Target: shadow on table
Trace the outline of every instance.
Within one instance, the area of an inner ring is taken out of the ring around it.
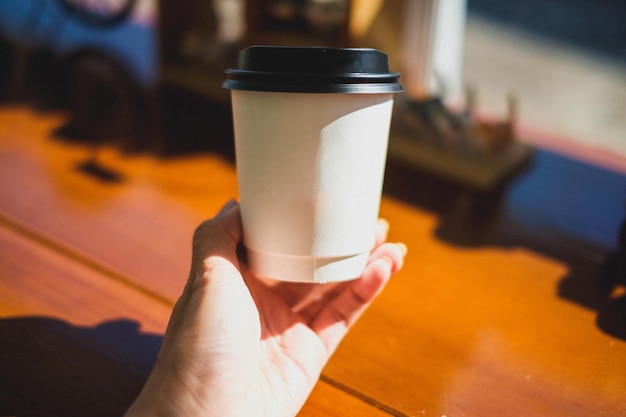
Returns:
[[[18,417],[79,416],[103,417],[121,416],[138,395],[154,364],[163,339],[162,335],[140,333],[138,323],[128,320],[107,321],[92,328],[75,326],[63,321],[48,317],[20,317],[0,319],[0,415],[9,415]]]
[[[90,145],[93,149],[92,161],[103,145],[114,146],[128,154],[136,154],[147,153],[157,155],[162,158],[173,158],[201,152],[215,153],[234,163],[234,136],[232,116],[230,106],[210,101],[192,93],[171,87],[164,86],[158,91],[159,101],[158,117],[150,123],[157,125],[146,135],[128,135],[122,136],[111,134],[87,135],[77,132],[71,120],[54,130],[53,137],[57,140]],[[102,179],[99,172],[85,172]],[[93,130],[95,126],[87,126],[83,130]],[[104,181],[109,181],[107,172]]]
[[[597,312],[596,326],[605,333],[626,340],[626,294],[626,244],[625,231],[622,254],[612,249],[617,244],[620,225],[626,223],[624,207],[626,200],[626,178],[622,175],[591,166],[545,151],[537,150],[533,163],[526,172],[508,185],[488,193],[474,191],[402,167],[391,165],[386,170],[385,193],[438,215],[440,219],[435,235],[438,239],[459,247],[524,247],[568,265],[568,273],[560,281],[555,291],[559,297]]]

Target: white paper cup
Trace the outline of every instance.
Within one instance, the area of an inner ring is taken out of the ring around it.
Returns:
[[[389,73],[386,56],[377,50],[310,48],[253,47],[240,52],[239,69],[228,72],[224,85],[231,90],[241,211],[247,259],[251,270],[260,276],[286,281],[315,282],[345,281],[359,277],[364,269],[374,242],[381,195],[394,93],[401,90],[397,73]],[[376,64],[364,65],[368,58]],[[281,63],[288,63],[283,70]]]

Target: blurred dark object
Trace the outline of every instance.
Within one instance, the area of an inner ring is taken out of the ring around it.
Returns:
[[[601,55],[622,61],[626,61],[626,11],[626,2],[619,0],[514,0],[510,1],[490,0],[469,0],[468,4],[470,13],[487,18],[518,30],[534,34],[571,45],[585,50],[595,55]]]
[[[1,101],[34,103],[37,107],[69,109],[71,121],[56,133],[67,138],[97,143],[112,139],[134,140],[133,148],[147,146],[155,134],[155,128],[158,73],[156,54],[156,26],[155,15],[148,12],[136,13],[137,0],[114,1],[50,0],[7,0],[0,3],[0,37],[5,48],[0,48],[3,62],[7,62],[3,80],[0,84]]]
[[[128,19],[138,0],[108,1],[102,1],[97,4],[89,1],[81,0],[59,0],[64,9],[72,16],[89,25],[99,27],[111,27],[122,23]]]
[[[626,341],[626,218],[622,224],[619,233],[617,248],[615,251],[609,254],[601,271],[600,278],[600,290],[607,304],[600,309],[597,321],[598,326],[608,333],[612,334]]]
[[[165,140],[159,152],[165,155],[172,156],[207,150],[218,153],[226,159],[234,162],[234,150],[232,113],[230,107],[206,98],[191,91],[165,85],[161,90],[163,119],[162,123]]]
[[[349,34],[351,4],[350,0],[213,0],[209,1],[193,0],[164,0],[159,3],[161,59],[161,80],[165,86],[181,89],[222,105],[229,105],[229,92],[221,88],[224,70],[236,64],[236,55],[239,50],[250,45],[349,46],[350,42]]]
[[[96,142],[102,142],[109,139],[130,138],[137,140],[147,137],[149,122],[142,113],[150,104],[145,102],[149,93],[136,84],[116,61],[105,55],[96,51],[85,51],[69,60],[68,73],[72,81],[67,91],[68,104],[71,111],[71,118],[68,125],[58,130],[57,134],[70,139],[85,140]]]
[[[298,31],[304,34],[314,35],[329,38],[346,36],[341,32],[346,30],[350,3],[348,0],[269,0],[261,3],[262,11],[257,21],[259,27],[265,30],[270,29],[276,31]]]

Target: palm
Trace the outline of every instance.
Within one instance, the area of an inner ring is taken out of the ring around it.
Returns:
[[[280,404],[286,413],[283,415],[293,415],[302,405],[303,401],[316,382],[323,366],[329,355],[321,339],[308,325],[303,317],[298,313],[293,311],[284,298],[272,288],[267,287],[260,283],[252,284],[248,280],[248,285],[259,309],[260,338],[257,342],[259,347],[258,367],[262,372],[262,383],[266,391],[264,397],[274,405]]]
[[[285,406],[289,405],[290,411],[297,411],[319,377],[321,371],[352,323],[379,290],[386,274],[379,268],[380,264],[371,263],[365,273],[365,279],[343,283],[325,284],[280,283],[269,285],[244,273],[246,283],[258,310],[260,330],[259,348],[261,353],[260,358],[260,368],[265,370],[263,377],[270,398]],[[387,253],[394,247],[379,247],[373,254],[373,260]],[[302,401],[287,404],[285,400],[292,398]]]
[[[400,269],[405,250],[402,246],[386,243],[387,223],[380,222],[376,245],[361,279],[337,284],[268,283],[253,276],[239,262],[236,249],[242,237],[238,209],[228,204],[215,219],[204,223],[196,230],[190,279],[172,314],[156,366],[141,394],[127,415],[220,415],[293,416],[300,409],[316,382],[324,366],[350,327],[380,291],[391,275]]]

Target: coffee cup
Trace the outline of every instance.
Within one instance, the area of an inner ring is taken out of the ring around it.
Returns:
[[[249,269],[258,276],[284,281],[325,283],[355,279],[362,275],[374,244],[383,182],[394,93],[402,91],[398,73],[389,72],[387,55],[375,49],[303,47],[253,46],[239,52],[237,67],[226,71],[223,87],[231,90],[236,160],[244,243]]]

